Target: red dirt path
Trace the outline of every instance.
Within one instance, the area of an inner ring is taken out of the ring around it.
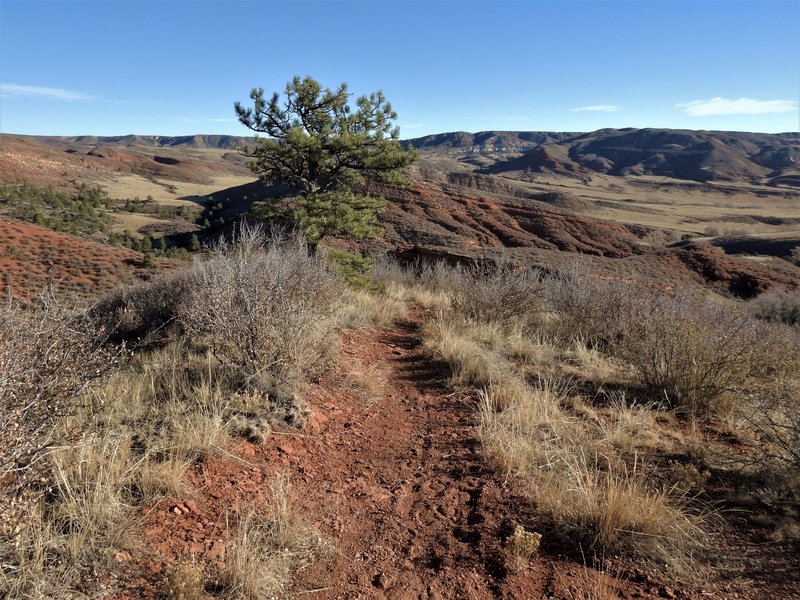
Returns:
[[[308,523],[319,528],[335,545],[334,557],[316,563],[297,576],[292,596],[322,599],[480,599],[499,598],[575,600],[579,598],[673,598],[683,600],[707,598],[795,598],[797,558],[788,546],[758,544],[749,539],[731,540],[713,552],[748,556],[746,569],[721,569],[702,590],[679,587],[663,578],[620,563],[623,575],[618,579],[584,566],[579,556],[564,557],[558,539],[513,480],[504,480],[485,461],[479,439],[473,398],[453,393],[446,387],[447,370],[429,359],[420,345],[418,327],[430,315],[415,309],[410,318],[387,330],[345,332],[340,365],[307,391],[313,411],[302,433],[277,432],[261,446],[242,441],[225,456],[206,459],[189,477],[193,491],[184,498],[167,499],[144,511],[144,548],[118,556],[124,588],[114,599],[157,598],[165,567],[180,559],[200,560],[210,581],[217,569],[223,568],[230,524],[246,509],[267,510],[269,482],[280,476],[290,476],[293,504]],[[381,399],[369,405],[346,390],[346,372],[355,364],[383,374]],[[507,544],[516,524],[543,533],[541,552],[520,568]]]
[[[412,318],[389,330],[348,332],[343,335],[342,372],[331,372],[308,391],[313,412],[302,434],[274,434],[262,447],[243,442],[232,451],[241,461],[223,457],[207,459],[193,476],[192,498],[166,500],[146,513],[145,541],[150,553],[127,560],[132,571],[128,591],[116,598],[155,597],[164,566],[182,557],[201,558],[212,572],[223,565],[227,526],[243,508],[263,504],[268,482],[278,475],[289,475],[295,508],[335,544],[335,554],[300,573],[294,587],[296,594],[317,599],[389,599],[576,598],[587,585],[603,587],[615,597],[657,598],[660,585],[640,575],[624,581],[614,580],[558,555],[552,545],[523,569],[517,569],[506,540],[517,524],[534,528],[535,517],[531,503],[486,464],[478,437],[474,399],[451,393],[445,385],[446,371],[424,355],[417,329],[426,315],[416,310]],[[342,389],[348,363],[380,367],[385,377],[380,400],[370,406]],[[689,597],[676,589],[674,598]]]

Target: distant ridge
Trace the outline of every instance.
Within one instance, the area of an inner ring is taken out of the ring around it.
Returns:
[[[403,141],[425,153],[451,155],[464,161],[477,154],[492,155],[492,163],[481,165],[485,173],[523,172],[532,173],[550,173],[581,178],[594,173],[616,176],[654,175],[694,181],[739,181],[800,188],[800,133],[793,132],[774,134],[738,132],[627,128],[623,129],[603,129],[593,132],[487,131],[472,133],[464,131],[435,134]],[[254,143],[254,137],[198,134],[187,136],[154,136],[132,135],[108,137],[94,136],[4,136],[30,140],[71,151],[77,148],[84,153],[93,148],[108,146],[136,148],[155,148],[232,149]]]
[[[505,160],[501,160],[483,170],[488,173],[519,171],[568,175],[599,173],[616,176],[637,175],[656,175],[696,181],[756,181],[763,183],[796,187],[800,181],[800,132],[772,134],[737,132],[629,128],[625,129],[604,129],[589,133],[516,132],[444,133],[408,140],[409,144],[423,151],[457,155],[475,153],[516,153]]]
[[[120,136],[37,136],[15,135],[14,137],[22,139],[30,139],[42,143],[69,146],[73,145],[90,146],[130,146],[163,147],[213,148],[220,149],[233,149],[239,145],[245,145],[253,142],[253,137],[225,135],[210,135],[202,134],[183,136],[158,136],[132,135]]]
[[[449,149],[465,151],[484,151],[489,152],[518,151],[531,148],[541,144],[560,143],[583,134],[571,132],[485,131],[476,133],[456,132],[435,134],[407,140],[404,143],[418,149]]]

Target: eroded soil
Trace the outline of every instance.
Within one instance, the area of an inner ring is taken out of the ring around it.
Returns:
[[[301,572],[294,584],[294,595],[323,599],[642,598],[761,598],[769,586],[770,598],[793,598],[793,570],[798,560],[782,553],[780,578],[771,578],[763,565],[723,581],[709,582],[703,588],[679,586],[664,578],[623,567],[618,578],[584,566],[582,558],[565,555],[515,481],[499,476],[484,459],[478,435],[474,398],[449,391],[446,368],[428,359],[420,345],[418,328],[430,314],[415,309],[408,319],[387,330],[344,333],[340,367],[309,390],[312,413],[302,433],[276,432],[262,446],[243,441],[221,457],[207,459],[190,477],[193,490],[184,498],[166,499],[145,513],[147,553],[119,556],[121,572],[128,571],[128,590],[115,598],[157,597],[164,570],[180,558],[204,561],[210,573],[223,568],[230,524],[246,507],[263,508],[268,501],[268,483],[277,476],[289,476],[294,507],[335,545],[333,555]],[[518,561],[508,540],[517,525],[544,532],[541,551],[528,561]],[[381,395],[375,402],[366,401],[348,385],[347,369],[355,364],[380,378]],[[755,559],[760,548],[749,548]]]

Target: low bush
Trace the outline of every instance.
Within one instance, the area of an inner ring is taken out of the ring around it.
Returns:
[[[611,282],[601,279],[583,262],[577,262],[563,272],[548,275],[541,281],[542,293],[549,311],[558,317],[548,324],[553,333],[563,340],[582,339],[587,345],[604,348],[619,335],[620,328],[626,318],[625,309],[626,302],[639,293],[629,282]]]
[[[80,409],[80,396],[90,386],[120,363],[126,357],[124,347],[110,345],[104,328],[95,328],[84,312],[71,309],[57,297],[54,289],[43,291],[31,310],[24,310],[12,301],[4,303],[0,309],[0,481],[13,474],[19,484],[23,478],[32,484],[41,476],[42,454],[55,444],[68,443],[79,431],[57,431],[60,422]]]
[[[745,312],[732,305],[695,299],[686,295],[642,294],[636,300],[624,303],[626,319],[619,335],[612,345],[612,352],[635,369],[642,383],[671,408],[693,415],[705,414],[713,408],[713,403],[723,392],[736,390],[756,371],[765,356],[764,333]]]
[[[457,269],[453,278],[452,302],[454,312],[470,320],[481,322],[496,322],[503,323],[515,320],[524,320],[542,308],[542,298],[541,277],[539,272],[528,269],[514,267],[509,265],[479,266]]]
[[[179,322],[194,340],[205,342],[212,353],[224,364],[241,372],[249,383],[258,384],[259,379],[274,379],[280,382],[297,380],[313,375],[326,365],[335,347],[335,320],[332,316],[344,288],[322,256],[310,254],[303,240],[268,239],[260,229],[242,228],[234,242],[219,242],[208,260],[195,265],[192,274],[192,284],[179,309]]]
[[[129,286],[120,287],[99,300],[91,309],[90,314],[95,323],[111,331],[113,337],[132,346],[147,346],[176,336],[181,333],[177,320],[186,297],[195,283],[195,277],[192,269],[181,269],[156,275],[148,281]]]
[[[750,302],[750,307],[754,316],[767,321],[782,322],[793,325],[800,325],[800,290],[786,291],[770,290],[758,296]]]

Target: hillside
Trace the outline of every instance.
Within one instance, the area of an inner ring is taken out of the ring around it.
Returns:
[[[708,283],[746,298],[771,286],[794,287],[798,281],[797,269],[785,260],[800,242],[797,208],[800,194],[790,186],[797,161],[800,136],[649,129],[645,130],[603,130],[591,133],[514,132],[444,133],[409,141],[421,150],[421,163],[412,169],[412,186],[405,188],[378,186],[370,191],[389,199],[382,238],[361,245],[373,251],[408,253],[410,248],[430,256],[460,256],[495,260],[502,258],[547,268],[560,266],[578,255],[589,255],[608,274],[643,275],[673,287]],[[24,137],[0,136],[0,180],[71,189],[84,181],[104,186],[113,198],[153,196],[155,205],[201,213],[197,223],[199,238],[209,241],[258,202],[292,192],[284,188],[264,188],[243,165],[243,157],[229,148],[248,139],[225,136]],[[176,228],[149,215],[128,214],[116,208],[114,226],[134,234],[189,231],[185,223]],[[683,239],[694,243],[675,245]]]
[[[147,270],[141,268],[142,254],[59,233],[40,227],[18,221],[0,218],[0,275],[2,279],[2,291],[24,300],[29,300],[51,283],[56,284],[61,292],[86,298],[95,297],[100,293],[109,291],[122,283],[131,283],[137,280],[137,274],[146,274]]]
[[[653,175],[696,181],[756,181],[793,186],[800,169],[800,133],[769,134],[753,133],[651,129],[604,129],[595,132],[578,134],[535,132],[483,132],[476,134],[456,133],[433,135],[407,141],[413,146],[427,152],[469,155],[473,153],[502,152],[524,154],[501,159],[486,169],[487,173],[502,173],[514,171],[553,172],[562,174],[599,173],[616,176]]]

